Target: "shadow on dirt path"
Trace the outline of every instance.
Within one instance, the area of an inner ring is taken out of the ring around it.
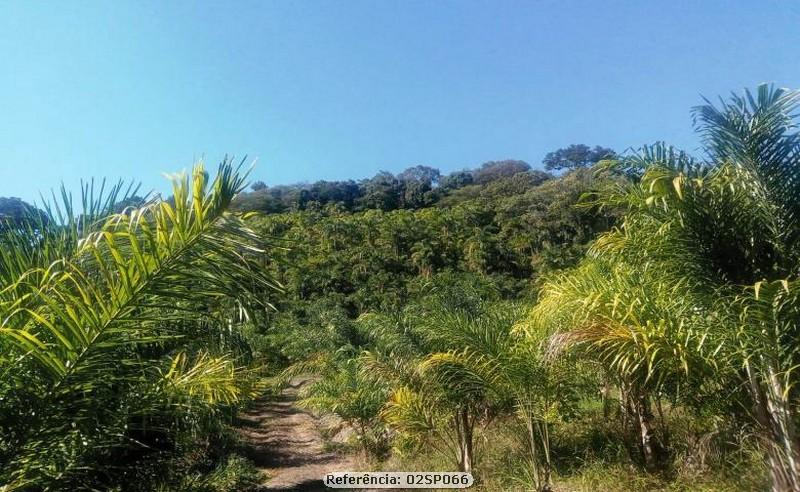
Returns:
[[[329,472],[354,470],[356,465],[352,457],[334,452],[325,450],[324,441],[320,433],[318,420],[311,414],[297,407],[296,402],[300,388],[307,383],[307,379],[298,378],[278,396],[268,396],[258,401],[247,411],[240,414],[238,420],[238,430],[246,444],[246,454],[269,478],[260,490],[266,491],[281,490],[285,491],[312,492],[330,490],[323,485],[323,477]]]

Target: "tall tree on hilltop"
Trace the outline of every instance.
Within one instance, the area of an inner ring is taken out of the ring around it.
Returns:
[[[583,144],[573,144],[568,147],[558,149],[547,154],[542,162],[546,170],[570,170],[592,166],[598,162],[605,159],[612,159],[616,157],[616,153],[612,149],[598,146],[592,148]]]
[[[531,169],[530,165],[524,161],[518,160],[504,160],[500,161],[489,161],[481,165],[481,167],[473,172],[474,181],[480,184],[484,184],[503,177],[509,177],[521,172],[525,172]]]

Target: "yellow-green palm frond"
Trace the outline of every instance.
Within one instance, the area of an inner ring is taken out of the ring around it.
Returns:
[[[430,404],[425,399],[423,395],[406,386],[401,386],[392,392],[381,413],[382,418],[391,426],[403,432],[416,435],[423,435],[437,429],[437,417]]]
[[[686,377],[695,371],[701,374],[714,363],[713,357],[719,349],[719,338],[708,332],[709,303],[702,295],[694,293],[692,284],[655,270],[635,269],[622,264],[611,265],[597,260],[586,260],[583,264],[571,271],[557,275],[545,284],[539,303],[531,312],[526,322],[519,325],[519,329],[534,337],[548,336],[546,351],[551,360],[566,350],[581,350],[626,380],[658,384],[667,378],[682,375]]]
[[[174,182],[174,202],[159,201],[139,209],[109,217],[101,229],[81,240],[73,259],[61,259],[45,268],[32,270],[4,289],[0,309],[4,315],[3,340],[31,359],[54,380],[63,379],[89,365],[100,362],[99,357],[115,346],[155,342],[161,337],[180,336],[179,323],[171,325],[170,320],[183,321],[212,317],[208,310],[195,310],[198,303],[209,305],[228,299],[239,299],[252,304],[265,304],[253,292],[279,288],[278,284],[260,273],[253,256],[264,254],[254,233],[244,226],[239,218],[226,213],[224,208],[242,187],[242,177],[232,173],[231,165],[223,165],[208,193],[203,166],[196,166],[191,184],[187,178]]]
[[[457,398],[462,400],[486,398],[488,393],[498,399],[503,397],[502,391],[497,391],[503,387],[504,379],[503,367],[497,357],[478,353],[469,349],[463,349],[431,354],[420,364],[420,369],[424,377],[430,378],[438,383],[446,392],[454,394]]]
[[[219,404],[231,405],[237,403],[247,396],[239,383],[243,372],[235,367],[234,363],[227,355],[213,356],[206,352],[201,352],[191,359],[187,356],[186,352],[180,352],[171,357],[168,370],[163,374],[162,379],[166,392],[178,400],[185,398],[196,399],[212,405]]]
[[[0,356],[7,392],[24,391],[30,403],[12,418],[21,423],[16,440],[14,458],[0,473],[0,480],[62,480],[89,465],[80,461],[84,453],[133,444],[125,439],[126,419],[142,413],[134,407],[156,406],[158,395],[140,393],[152,385],[153,368],[161,366],[165,358],[172,357],[169,386],[209,402],[228,404],[241,400],[250,390],[245,388],[253,378],[235,370],[231,359],[208,356],[198,349],[206,341],[217,341],[234,331],[241,320],[270,307],[268,295],[281,287],[265,273],[263,262],[268,260],[269,245],[245,224],[242,216],[226,211],[233,197],[244,188],[245,172],[226,160],[211,179],[201,163],[190,174],[175,177],[171,199],[157,199],[95,219],[90,227],[73,228],[67,237],[76,244],[58,251],[69,253],[46,263],[42,257],[0,290]],[[70,429],[76,440],[75,446],[64,444],[61,429]],[[44,420],[36,416],[58,407],[58,418]],[[231,383],[231,370],[238,379],[235,390]]]

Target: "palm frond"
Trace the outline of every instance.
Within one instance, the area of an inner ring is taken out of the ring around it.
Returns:
[[[115,413],[126,405],[127,392],[147,386],[148,368],[161,364],[164,356],[172,356],[175,365],[166,375],[172,386],[216,402],[229,403],[243,396],[229,385],[232,367],[225,359],[199,355],[190,364],[179,350],[192,345],[188,337],[228,331],[240,321],[243,311],[269,309],[270,303],[264,294],[281,289],[278,283],[266,275],[261,263],[266,257],[268,244],[244,223],[243,217],[226,211],[233,197],[244,188],[245,174],[228,160],[222,163],[212,181],[200,163],[190,175],[175,176],[171,200],[153,200],[138,208],[131,208],[89,221],[88,215],[105,213],[118,199],[89,199],[87,218],[71,219],[72,209],[61,210],[61,222],[82,221],[80,226],[72,224],[65,243],[77,238],[73,248],[52,248],[60,257],[47,263],[47,256],[33,258],[32,266],[0,290],[0,344],[3,370],[9,391],[29,387],[31,416],[50,408],[59,408],[60,419],[27,418],[21,415],[11,417],[21,422],[14,445],[20,452],[3,469],[15,471],[10,479],[0,472],[0,480],[64,480],[83,466],[80,457],[95,448],[61,446],[59,428],[67,425],[86,439],[108,448],[127,445],[123,433],[126,412]],[[94,401],[106,402],[101,408]]]

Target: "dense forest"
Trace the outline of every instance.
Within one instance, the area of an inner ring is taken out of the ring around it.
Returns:
[[[350,432],[337,451],[357,456],[364,470],[457,470],[473,473],[479,490],[709,490],[800,490],[800,440],[797,436],[800,298],[800,144],[795,119],[800,93],[761,85],[755,91],[692,109],[704,154],[693,156],[662,143],[623,152],[577,144],[550,152],[536,168],[519,160],[499,160],[447,174],[425,165],[360,180],[269,186],[260,181],[249,184],[244,166],[225,160],[213,176],[201,164],[174,181],[171,196],[140,195],[137,186],[86,184],[75,204],[65,190],[60,199],[35,206],[14,198],[0,199],[0,370],[0,490],[255,491],[262,480],[234,431],[237,413],[263,396],[278,393],[299,375],[309,378],[298,403],[315,414],[332,416]]]

